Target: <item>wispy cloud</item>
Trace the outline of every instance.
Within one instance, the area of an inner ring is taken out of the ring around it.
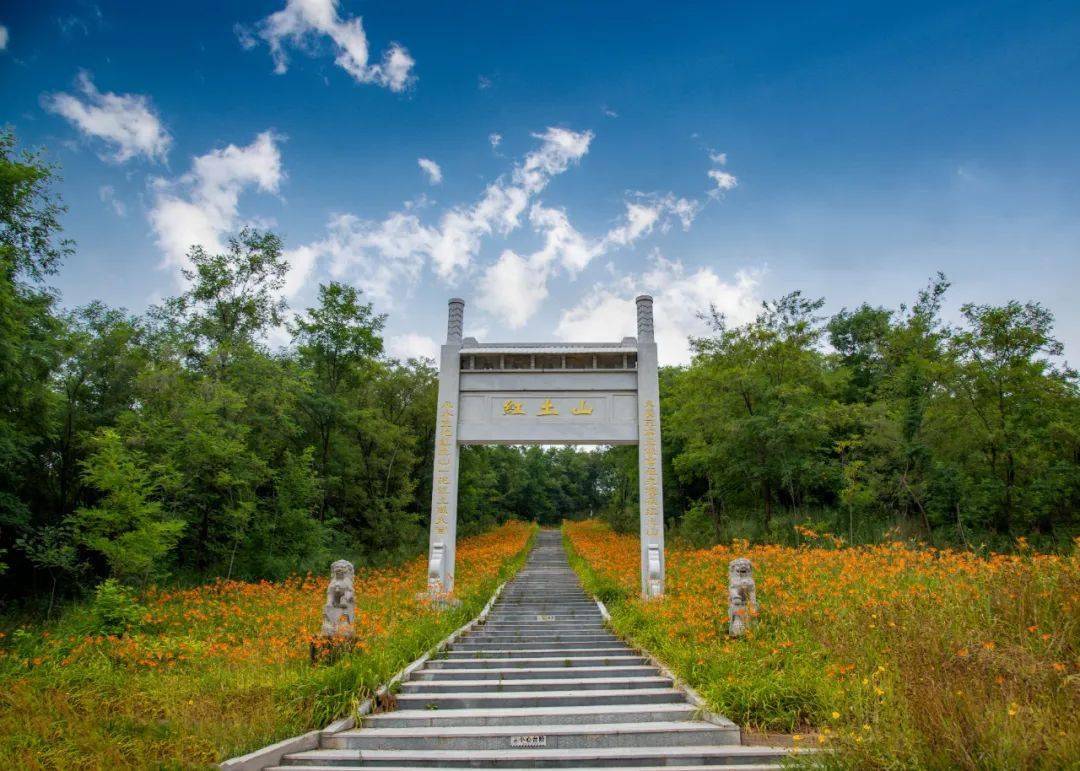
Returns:
[[[111,148],[111,153],[103,156],[106,160],[121,163],[139,156],[152,160],[165,161],[173,139],[146,95],[103,93],[96,88],[89,73],[83,71],[78,74],[76,82],[80,95],[61,93],[43,95],[42,104],[45,109],[66,119],[86,137],[100,140]]]
[[[152,183],[154,201],[148,216],[166,266],[181,267],[186,266],[186,256],[192,245],[200,245],[210,251],[219,251],[224,248],[223,238],[241,224],[238,205],[241,193],[251,188],[275,194],[285,176],[279,146],[280,138],[269,130],[257,135],[250,144],[240,147],[232,144],[194,158],[190,170],[175,180],[156,178]]]
[[[709,192],[710,196],[716,198],[733,189],[737,186],[738,182],[736,176],[721,168],[727,164],[727,153],[709,150],[708,154],[713,166],[707,171],[707,175],[713,182],[715,186]]]
[[[7,48],[9,40],[9,32],[8,28],[4,25],[0,24],[0,51],[5,51]]]
[[[549,294],[548,282],[562,268],[572,277],[581,271],[593,260],[614,250],[632,245],[658,228],[666,231],[674,216],[688,229],[700,205],[669,193],[661,196],[636,193],[633,198],[625,202],[625,212],[621,220],[599,238],[591,239],[584,236],[574,228],[564,210],[545,207],[538,203],[530,209],[530,224],[544,239],[542,247],[531,254],[521,255],[509,249],[503,251],[497,260],[485,270],[479,282],[479,306],[513,328],[521,328],[533,317]]]
[[[110,185],[106,185],[99,188],[99,197],[102,202],[110,207],[118,217],[125,217],[127,212],[126,207],[123,202],[116,197],[115,189]]]
[[[753,319],[760,307],[758,293],[762,270],[743,270],[736,272],[732,279],[726,280],[710,267],[703,267],[691,272],[680,262],[654,255],[652,263],[643,273],[618,276],[614,281],[594,285],[577,304],[562,313],[555,334],[560,339],[570,341],[600,341],[615,340],[624,335],[634,335],[635,311],[634,297],[643,292],[654,296],[655,331],[662,364],[686,364],[690,359],[689,337],[705,335],[709,329],[701,316],[714,308],[738,324]]]
[[[341,18],[337,0],[287,0],[285,7],[257,23],[254,32],[240,24],[235,28],[242,46],[250,50],[256,43],[256,37],[268,43],[277,74],[284,74],[288,68],[287,45],[308,52],[317,51],[318,45],[323,39],[329,40],[334,50],[336,64],[343,69],[358,83],[380,85],[396,92],[404,91],[416,79],[412,72],[415,61],[405,48],[396,43],[390,45],[379,64],[369,64],[370,53],[368,40],[360,17]]]
[[[365,220],[349,214],[334,216],[329,223],[327,237],[304,247],[309,272],[319,260],[327,263],[331,275],[340,279],[349,277],[373,297],[389,303],[399,294],[415,285],[425,264],[443,281],[454,282],[473,265],[484,238],[494,235],[506,236],[518,228],[531,200],[542,192],[553,177],[564,172],[587,153],[593,137],[591,132],[576,132],[561,128],[550,128],[534,135],[540,145],[528,154],[506,175],[489,184],[474,204],[446,209],[435,224],[424,224],[416,207],[407,207],[381,220]],[[298,279],[294,285],[300,287],[304,282]]]
[[[441,183],[443,179],[441,167],[434,161],[427,158],[419,158],[417,162],[419,166],[427,176],[430,184],[437,185]]]
[[[418,358],[437,360],[439,352],[439,345],[432,337],[411,332],[389,337],[387,341],[387,351],[392,357],[403,360]]]

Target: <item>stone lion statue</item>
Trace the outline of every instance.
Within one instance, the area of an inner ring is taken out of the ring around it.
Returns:
[[[323,615],[322,632],[324,636],[340,636],[351,637],[353,633],[352,627],[355,620],[354,566],[346,560],[337,560],[331,566],[331,576],[327,591]]]
[[[758,609],[756,594],[756,586],[753,576],[753,566],[750,560],[746,558],[736,558],[729,563],[728,575],[729,609],[729,631],[732,636],[740,636],[744,635]]]

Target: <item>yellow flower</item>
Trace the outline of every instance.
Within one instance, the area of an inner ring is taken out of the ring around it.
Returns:
[[[837,711],[833,711],[831,715],[834,720],[841,718],[840,717],[840,713]]]

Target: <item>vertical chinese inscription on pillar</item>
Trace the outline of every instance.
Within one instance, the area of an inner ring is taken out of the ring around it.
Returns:
[[[435,448],[435,517],[432,525],[435,533],[445,536],[447,532],[450,507],[450,489],[453,466],[454,421],[455,415],[453,402],[444,401],[440,404],[437,425],[437,434]]]
[[[651,399],[644,402],[641,433],[642,440],[640,449],[643,458],[644,498],[641,503],[645,519],[645,534],[650,541],[660,536],[663,524],[660,520],[659,492],[658,481],[660,470],[660,460],[656,405]]]

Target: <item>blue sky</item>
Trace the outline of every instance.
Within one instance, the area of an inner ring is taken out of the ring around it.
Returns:
[[[1069,358],[1080,342],[1080,304],[1073,299],[1080,275],[1080,7],[1075,2],[883,3],[381,3],[340,0],[159,4],[73,1],[6,4],[0,9],[0,120],[13,125],[24,145],[45,147],[62,168],[67,230],[79,247],[54,281],[68,306],[98,298],[137,311],[176,290],[184,251],[196,239],[212,247],[243,224],[269,225],[284,236],[294,267],[287,290],[293,308],[310,304],[319,282],[334,278],[359,285],[389,317],[388,342],[397,355],[430,353],[444,333],[446,298],[465,297],[467,332],[488,340],[615,339],[633,332],[632,296],[654,293],[662,361],[686,360],[685,335],[701,331],[695,314],[713,303],[739,321],[752,316],[759,302],[797,288],[827,299],[830,312],[865,301],[893,306],[910,299],[937,269],[952,279],[949,316],[965,301],[1039,300],[1055,312]]]

